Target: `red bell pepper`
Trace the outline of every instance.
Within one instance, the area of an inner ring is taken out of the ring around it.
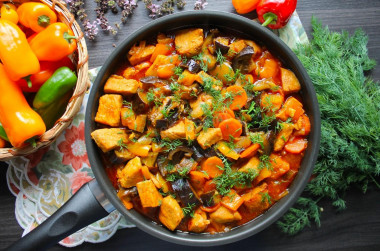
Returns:
[[[297,0],[262,0],[258,5],[256,9],[259,19],[263,26],[266,26],[272,29],[277,29],[281,28],[286,25],[296,8]]]
[[[31,75],[30,80],[33,86],[29,87],[27,82],[25,79],[21,79],[17,81],[17,84],[21,87],[22,91],[27,92],[37,92],[42,85],[48,80],[57,69],[62,67],[65,66],[69,67],[72,70],[74,70],[74,65],[72,61],[67,57],[55,62],[41,61],[40,62],[40,71],[37,73]]]

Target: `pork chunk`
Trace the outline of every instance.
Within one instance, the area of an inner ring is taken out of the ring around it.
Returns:
[[[220,206],[216,211],[210,214],[210,219],[215,222],[223,224],[224,223],[228,223],[233,222],[233,221],[242,219],[242,217],[239,212],[234,212],[230,210],[223,206]]]
[[[264,183],[263,184],[250,190],[249,192],[248,192],[241,196],[244,200],[244,205],[252,212],[262,212],[267,209],[270,205],[270,201],[268,201],[269,198],[264,196],[268,193],[267,185],[268,184]]]
[[[278,151],[282,150],[284,146],[289,139],[294,129],[294,125],[290,123],[282,123],[282,127],[280,131],[276,137],[274,143],[274,151]]]
[[[202,45],[204,40],[203,29],[186,29],[178,32],[175,37],[175,46],[179,54],[184,55],[188,57],[191,57],[196,55],[200,53]]]
[[[292,93],[296,93],[296,92],[300,91],[301,87],[299,81],[293,72],[289,70],[282,68],[280,68],[281,72],[281,78],[283,89],[285,95]]]
[[[119,184],[124,188],[129,188],[135,186],[139,182],[143,181],[144,179],[141,169],[142,167],[141,161],[139,157],[135,157],[127,163],[125,167],[117,170],[117,176]]]
[[[172,127],[171,127],[164,131],[161,131],[160,134],[162,139],[166,139],[166,138],[171,140],[180,139],[185,139],[186,137],[185,125],[183,121],[180,121],[180,122]]]
[[[107,152],[112,150],[120,146],[121,143],[125,143],[124,144],[128,142],[128,136],[125,130],[124,129],[114,128],[105,128],[101,129],[98,129],[92,132],[91,135],[95,142],[98,146],[103,152]]]
[[[222,133],[220,128],[209,128],[206,130],[201,131],[201,132],[197,138],[197,140],[200,146],[204,149],[206,149],[210,147],[214,144],[221,140],[222,140]]]
[[[161,194],[158,191],[154,184],[151,180],[148,180],[137,183],[136,185],[141,202],[142,206],[145,207],[158,207],[162,202],[163,198]]]
[[[139,86],[139,82],[133,79],[127,79],[121,76],[117,75],[111,75],[113,76],[109,77],[104,87],[104,92],[107,93],[113,93],[125,95],[128,95],[137,93],[137,90]]]
[[[114,127],[119,126],[120,122],[120,113],[122,106],[123,98],[121,95],[113,94],[108,94],[101,96],[99,100],[99,105],[97,113],[95,119],[96,122],[108,125]]]
[[[210,222],[207,218],[207,216],[205,212],[200,209],[197,209],[194,214],[194,218],[193,216],[189,221],[188,226],[189,231],[199,233],[203,232],[207,227],[210,223]]]
[[[184,217],[184,214],[180,206],[176,200],[172,197],[170,196],[166,196],[162,201],[162,202],[159,213],[159,219],[163,225],[164,225],[169,229],[173,231],[179,224]]]

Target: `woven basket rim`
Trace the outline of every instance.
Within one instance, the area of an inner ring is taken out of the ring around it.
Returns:
[[[0,161],[3,161],[11,159],[15,157],[24,156],[35,152],[40,149],[49,145],[54,142],[71,123],[74,117],[79,111],[85,94],[90,83],[88,77],[88,55],[87,48],[83,32],[73,16],[66,7],[66,3],[64,1],[54,0],[38,0],[51,8],[54,9],[58,16],[58,20],[68,25],[72,30],[77,39],[77,49],[76,51],[78,60],[75,62],[77,65],[77,71],[76,69],[78,80],[73,95],[69,101],[69,102],[64,113],[51,129],[47,130],[44,134],[40,136],[35,147],[30,145],[22,148],[0,148]]]

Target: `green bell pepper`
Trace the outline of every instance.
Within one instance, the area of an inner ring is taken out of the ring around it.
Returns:
[[[67,67],[61,67],[55,71],[51,77],[43,84],[37,93],[33,101],[33,107],[36,109],[40,109],[48,106],[58,100],[74,87],[77,81],[77,77],[74,72]]]
[[[9,142],[9,140],[5,131],[4,128],[0,122],[0,138],[1,138]]]
[[[67,105],[69,101],[72,96],[72,91],[69,91],[62,97],[51,104],[45,107],[39,109],[35,109],[38,114],[39,112],[39,114],[43,120],[46,126],[47,130],[51,129],[55,124],[58,119],[62,116],[66,109]]]

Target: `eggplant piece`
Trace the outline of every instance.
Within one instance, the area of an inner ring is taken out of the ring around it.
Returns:
[[[166,119],[158,119],[157,121],[156,119],[156,124],[155,128],[159,130],[166,130],[169,126],[169,121]]]
[[[194,165],[195,162],[194,159],[190,158],[183,157],[179,163],[175,165],[175,172],[177,172],[181,174],[182,175],[187,175],[191,170]],[[181,153],[183,153],[182,151]]]
[[[159,171],[163,177],[167,176],[171,170],[168,170],[167,165],[168,167],[169,161],[165,156],[161,154],[161,155],[158,156],[156,161]]]
[[[198,206],[202,204],[202,202],[200,198],[198,198],[196,194],[192,188],[188,180],[186,179],[179,179],[171,183],[173,189],[176,194],[180,199],[182,203],[183,206],[187,206],[191,205],[193,208]]]
[[[215,205],[214,197],[215,191],[216,190],[211,190],[213,191],[210,191],[201,195],[200,198],[202,201],[204,206],[207,207],[211,207]]]
[[[184,152],[184,155],[188,157],[191,157],[192,153],[193,155],[193,150],[185,146],[180,146],[176,148],[176,149],[169,152],[168,157],[169,160],[173,160],[173,156],[177,153],[182,152]]]
[[[219,37],[214,40],[216,50],[219,50],[223,55],[227,53],[228,53],[228,52],[230,48],[228,44],[229,43],[229,39],[227,38]]]
[[[254,50],[251,46],[247,46],[235,56],[232,62],[232,67],[235,71],[238,70],[242,73],[244,74],[248,73],[248,69],[250,62],[251,57],[254,55]]]
[[[157,83],[163,84],[167,84],[167,81],[166,81],[155,76],[149,76],[141,78],[138,80],[144,84],[149,85],[153,85]]]
[[[248,125],[245,121],[238,120],[242,123],[243,127],[243,128],[241,136],[248,136],[249,132]]]
[[[129,160],[128,159],[122,158],[117,156],[114,151],[110,151],[104,155],[108,156],[107,157],[107,161],[111,164],[113,165],[117,165],[125,163]]]
[[[194,74],[198,74],[196,73],[200,72],[201,68],[199,63],[193,59],[189,59],[191,60],[188,60],[187,64],[188,68],[188,71]]]
[[[134,197],[138,196],[138,192],[137,187],[134,187],[126,189],[124,188],[119,188],[118,196],[120,195],[124,197],[124,196],[131,197],[131,198]]]
[[[274,143],[276,136],[273,130],[269,130],[265,135],[264,137],[263,144],[263,154],[268,155],[272,152],[274,145]]]
[[[205,157],[203,153],[200,149],[201,148],[199,148],[194,145],[192,145],[193,154],[192,157],[195,161],[199,162],[204,159],[205,159]]]
[[[205,151],[204,149],[205,153],[205,157],[209,158],[215,156],[217,156],[217,152],[215,151],[214,147],[209,147],[211,148],[207,148]]]
[[[212,147],[209,148],[205,150],[206,149],[201,148],[197,141],[193,142],[192,148],[191,148],[194,153],[193,153],[192,157],[195,161],[199,162],[205,158],[214,157],[212,156],[217,156],[217,154],[214,148]]]

